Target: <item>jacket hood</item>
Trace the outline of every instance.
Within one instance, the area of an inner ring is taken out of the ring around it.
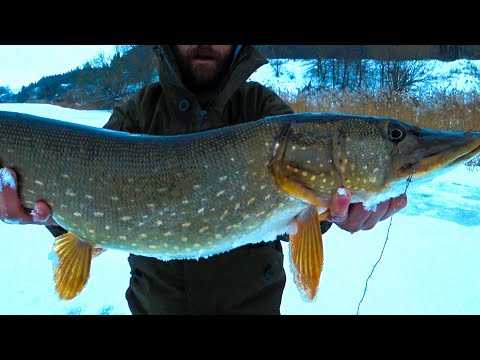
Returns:
[[[236,45],[235,47],[233,60],[224,82],[220,85],[216,96],[214,100],[215,105],[222,106],[228,100],[235,90],[237,90],[258,68],[268,63],[267,59],[261,55],[255,47],[251,45]],[[159,78],[162,85],[171,95],[175,94],[179,97],[184,96],[186,92],[190,93],[182,83],[179,69],[172,49],[172,45],[154,45],[153,49],[159,60],[158,71]]]

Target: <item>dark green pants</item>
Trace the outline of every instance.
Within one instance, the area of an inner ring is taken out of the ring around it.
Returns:
[[[283,255],[280,239],[272,242],[244,246],[225,253],[198,260],[184,260],[162,261],[149,257],[130,255],[129,260],[131,271],[130,285],[126,292],[126,299],[133,315],[150,314],[161,314],[165,315],[186,314],[280,314],[280,307],[286,279],[283,263]]]

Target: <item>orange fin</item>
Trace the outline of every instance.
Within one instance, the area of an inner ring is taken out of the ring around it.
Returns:
[[[313,301],[316,295],[322,269],[324,256],[323,251],[323,244],[319,216],[315,208],[311,207],[296,216],[293,222],[297,228],[296,234],[290,234],[289,240],[291,269],[294,277],[294,281],[303,298],[308,301]]]
[[[55,288],[59,296],[63,300],[68,300],[72,299],[84,288],[89,276],[92,256],[99,253],[100,250],[85,242],[81,241],[78,237],[71,233],[66,233],[55,238],[53,249],[57,256],[54,272]]]

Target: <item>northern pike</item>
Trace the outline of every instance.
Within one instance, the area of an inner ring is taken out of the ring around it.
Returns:
[[[366,207],[374,207],[379,203],[404,192],[408,181],[425,181],[471,159],[480,152],[480,132],[444,131],[421,128],[399,119],[346,114],[300,113],[268,117],[252,122],[197,133],[172,136],[141,135],[99,128],[13,112],[0,112],[0,166],[14,168],[18,175],[18,189],[23,205],[29,209],[38,200],[45,200],[51,208],[53,218],[69,232],[54,239],[53,251],[57,256],[54,272],[55,289],[61,299],[72,299],[83,289],[89,277],[92,256],[106,249],[114,249],[165,260],[209,257],[246,244],[275,240],[277,235],[289,233],[290,267],[303,300],[312,301],[316,295],[324,258],[320,221],[328,218],[330,198],[339,188],[349,188],[353,202],[363,202]]]

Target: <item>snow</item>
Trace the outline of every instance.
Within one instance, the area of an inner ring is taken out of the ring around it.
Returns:
[[[324,265],[316,300],[310,303],[303,300],[293,282],[293,276],[290,270],[288,243],[283,243],[287,281],[281,308],[282,314],[357,314],[363,315],[370,314],[480,314],[480,267],[477,262],[480,250],[480,177],[478,172],[470,171],[463,165],[426,183],[416,186],[413,181],[407,191],[408,206],[392,217],[377,224],[374,229],[352,234],[333,225],[324,236]],[[80,295],[69,301],[60,301],[54,292],[52,262],[50,258],[53,236],[42,226],[5,224],[0,221],[0,266],[2,295],[0,299],[0,314],[130,314],[125,298],[130,276],[126,253],[110,249],[93,260],[89,282]],[[110,115],[110,111],[75,110],[44,104],[0,104],[0,110],[20,112],[99,127],[106,123]],[[291,60],[280,78],[273,77],[274,71],[270,64],[259,69],[250,79],[294,92],[305,85],[301,75],[304,62]],[[434,62],[438,80],[445,81],[445,86],[460,87],[467,91],[475,89],[477,82],[458,69],[466,65],[461,61],[448,63]],[[369,284],[364,294],[367,279]]]
[[[16,189],[16,185],[15,180],[12,175],[7,169],[3,168],[1,168],[0,171],[0,192],[2,192],[4,186],[8,186],[11,188]]]

